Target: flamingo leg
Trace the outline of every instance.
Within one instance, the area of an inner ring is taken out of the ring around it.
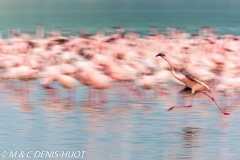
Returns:
[[[226,112],[224,112],[216,102],[215,99],[206,93],[202,92],[204,94],[210,98],[217,106],[221,112],[225,115],[230,115],[230,113]]]
[[[100,103],[104,105],[106,102],[105,94],[104,90],[100,91],[101,90],[98,91],[99,99]]]
[[[133,85],[132,84],[133,88],[133,92],[134,91],[136,96],[138,97],[136,98],[142,98],[144,94],[143,93],[143,92],[139,86]]]
[[[71,89],[67,89],[68,91],[68,99],[67,97],[69,103],[71,100]]]
[[[76,101],[76,89],[74,87],[72,90],[72,97],[75,104]]]
[[[94,92],[93,94],[93,89],[89,86],[88,100],[86,101],[90,102],[92,99]]]
[[[125,85],[123,82],[121,86],[120,85],[120,89],[119,93],[121,93],[121,99],[127,101],[127,97],[128,97],[126,93],[125,94],[125,89],[123,85]]]
[[[25,87],[24,86],[24,82],[22,81],[20,81],[20,94],[24,95],[26,91],[25,92],[23,88]],[[26,85],[25,84],[25,86],[26,86]]]
[[[67,91],[67,96],[66,96],[65,97],[65,101],[66,99],[68,103],[70,100],[70,93],[69,89],[65,90]],[[65,94],[66,95],[66,92]]]
[[[52,87],[48,85],[47,86],[49,90],[49,92],[51,96],[55,96],[56,94],[56,90],[58,89],[54,87],[54,84],[53,82],[52,85],[53,87]]]
[[[125,84],[126,87],[135,94],[136,97],[141,98],[142,96],[142,94],[138,87],[132,84]]]
[[[56,92],[59,90],[56,88],[52,87],[48,84],[42,84],[44,85],[40,85],[44,88],[45,93],[46,91],[46,96],[48,99],[46,100],[52,100],[52,102],[57,103],[60,101],[56,96]]]
[[[168,109],[168,111],[170,111],[174,108],[188,108],[192,107],[194,94],[192,92],[191,99],[191,104],[187,106],[173,106]]]
[[[26,91],[25,89],[26,99],[26,104],[28,104],[29,100],[29,88],[28,81],[26,81],[25,83],[26,85],[26,89],[25,87]]]
[[[161,91],[165,89],[163,88],[158,85],[157,85],[155,89],[154,88],[156,96],[157,94],[164,95],[168,95],[169,93]]]
[[[131,99],[130,95],[128,91],[126,92],[125,88],[124,90],[123,88],[123,92],[125,96],[126,101],[130,101],[128,100]],[[129,84],[125,82],[124,81],[124,85],[129,91],[133,91],[132,86]],[[134,92],[134,94],[135,94],[135,93]]]

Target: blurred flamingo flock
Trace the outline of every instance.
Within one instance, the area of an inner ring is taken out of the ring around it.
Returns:
[[[68,91],[68,96],[67,101],[73,103],[76,98],[75,91],[83,85],[89,86],[88,101],[97,95],[100,103],[103,104],[107,103],[106,93],[108,89],[117,83],[119,96],[122,97],[121,92],[125,90],[129,94],[133,94],[136,99],[147,98],[143,90],[152,90],[155,96],[159,96],[159,94],[168,94],[168,84],[181,85],[185,85],[173,77],[170,71],[169,66],[166,62],[155,58],[156,53],[161,52],[165,53],[171,60],[176,71],[184,73],[186,72],[211,86],[217,91],[227,93],[236,90],[240,87],[239,69],[240,37],[231,35],[218,36],[212,27],[205,27],[198,30],[198,34],[188,34],[184,30],[176,28],[168,28],[166,32],[159,32],[157,28],[152,28],[149,35],[143,37],[139,32],[131,31],[126,32],[122,27],[113,27],[112,31],[106,32],[102,29],[100,33],[94,34],[88,34],[86,29],[81,30],[78,36],[69,36],[66,32],[56,31],[44,33],[44,26],[39,26],[35,35],[22,33],[18,30],[12,30],[9,39],[1,39],[0,44],[0,53],[1,81],[5,83],[5,88],[24,96],[24,103],[28,104],[28,95],[31,94],[31,86],[28,85],[29,81],[38,80],[39,84],[46,92],[51,101],[56,103],[62,101],[57,96],[61,88],[53,86],[55,81]],[[21,84],[24,80],[25,84]]]

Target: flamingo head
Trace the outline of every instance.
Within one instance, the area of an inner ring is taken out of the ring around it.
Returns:
[[[155,56],[158,57],[159,56],[164,57],[166,55],[162,53],[159,53]]]

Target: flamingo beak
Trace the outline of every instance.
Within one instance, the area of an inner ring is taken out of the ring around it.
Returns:
[[[158,57],[159,56],[164,57],[166,55],[162,53],[159,53],[155,56]]]

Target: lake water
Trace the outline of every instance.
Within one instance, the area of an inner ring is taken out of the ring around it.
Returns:
[[[164,0],[151,0],[147,1],[143,0],[123,0],[119,1],[105,0],[97,1],[99,0],[53,0],[49,1],[45,0],[14,0],[16,1],[0,0],[0,27],[3,28],[4,37],[7,37],[7,31],[11,29],[19,29],[23,32],[32,31],[36,30],[36,24],[45,24],[46,31],[50,31],[57,27],[62,27],[62,29],[70,29],[72,35],[76,35],[80,28],[88,28],[89,32],[95,33],[98,28],[110,29],[114,26],[120,26],[129,29],[134,29],[148,35],[150,26],[155,26],[162,30],[166,30],[167,27],[183,27],[189,32],[194,32],[201,27],[206,26],[211,26],[217,30],[219,34],[229,34],[240,35],[240,9],[239,11],[240,1],[236,0],[227,1],[221,0],[217,1],[213,0],[204,0],[200,1],[182,0],[181,1],[175,0],[168,1]]]
[[[30,97],[30,105],[34,108],[29,111],[24,111],[21,104],[22,96],[16,95],[11,91],[1,91],[0,134],[1,142],[0,151],[64,151],[87,151],[82,159],[94,160],[119,159],[133,160],[138,159],[192,159],[196,160],[213,159],[223,160],[240,158],[240,152],[239,111],[237,97],[226,97],[220,94],[214,93],[217,101],[223,108],[232,114],[224,117],[211,100],[204,96],[194,100],[194,107],[190,109],[176,109],[167,113],[168,108],[173,105],[188,104],[189,100],[179,96],[175,93],[181,88],[173,86],[168,88],[169,95],[161,95],[153,97],[151,91],[145,91],[147,97],[138,100],[131,96],[122,98],[121,93],[117,93],[114,87],[108,91],[108,103],[102,107],[95,102],[87,103],[88,88],[84,86],[78,87],[76,97],[77,103],[66,110],[57,110],[63,103],[55,104],[47,103],[44,92],[36,81],[32,86]],[[192,32],[203,26],[211,26],[217,29],[220,34],[240,35],[240,1],[235,0],[227,1],[204,0],[196,2],[189,0],[173,0],[169,1],[163,0],[138,1],[128,0],[115,1],[109,0],[34,0],[0,0],[0,26],[3,30],[3,35],[7,38],[7,31],[11,29],[19,29],[24,32],[35,30],[37,24],[44,24],[47,31],[51,31],[54,27],[61,27],[65,29],[70,29],[74,36],[81,28],[88,28],[90,32],[95,32],[99,28],[109,29],[114,26],[121,26],[127,29],[133,29],[148,34],[150,26],[156,26],[164,30],[168,27],[185,27],[187,31]],[[73,158],[62,158],[58,159],[75,159]],[[4,88],[5,83],[0,86]]]
[[[240,112],[236,95],[229,98],[215,92],[212,94],[223,109],[231,113],[229,116],[223,116],[213,102],[204,95],[195,99],[193,108],[187,109],[174,109],[168,113],[167,110],[171,105],[186,105],[190,102],[190,98],[178,96],[175,92],[181,88],[176,86],[169,87],[168,91],[169,95],[159,95],[155,98],[152,91],[144,91],[146,96],[142,99],[138,99],[132,95],[128,95],[128,98],[121,94],[128,94],[128,91],[118,92],[119,84],[114,84],[112,88],[106,92],[108,103],[104,105],[99,105],[93,98],[91,102],[86,102],[89,89],[85,86],[78,86],[76,94],[76,104],[72,105],[66,109],[59,109],[67,102],[53,103],[49,103],[46,98],[45,92],[39,87],[38,82],[32,82],[31,87],[29,102],[32,109],[28,111],[23,110],[23,105],[21,105],[21,99],[25,99],[23,95],[17,95],[10,90],[1,92],[0,133],[1,142],[0,151],[6,151],[9,153],[12,151],[42,151],[86,151],[84,157],[79,159],[99,160],[112,159],[199,159],[239,159],[240,141],[239,123],[240,118],[237,114]],[[59,96],[64,98],[66,90],[60,88]],[[64,156],[58,159],[75,159],[74,157],[70,158]],[[5,84],[0,85],[4,88]],[[43,158],[46,159],[54,159],[52,158]]]

